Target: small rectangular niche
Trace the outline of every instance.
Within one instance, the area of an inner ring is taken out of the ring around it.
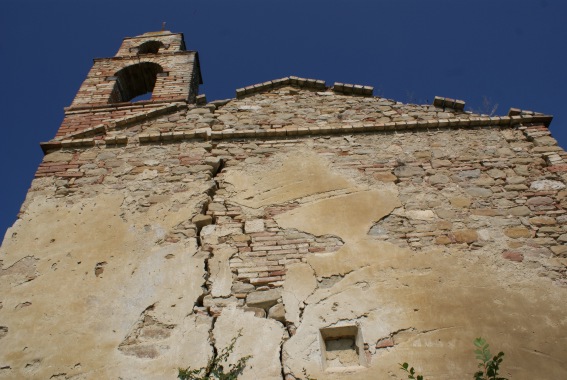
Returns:
[[[367,366],[364,344],[360,328],[356,325],[347,325],[334,327],[324,328],[320,330],[321,340],[321,346],[323,369],[329,371],[349,371],[363,368]]]

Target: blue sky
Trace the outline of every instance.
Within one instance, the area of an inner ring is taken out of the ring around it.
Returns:
[[[69,105],[91,66],[93,58],[114,56],[123,38],[161,29],[162,21],[167,21],[166,29],[185,34],[187,49],[199,51],[204,82],[200,91],[210,100],[234,97],[236,88],[290,75],[324,80],[331,86],[335,81],[375,86],[375,95],[406,102],[430,103],[436,95],[466,100],[468,110],[489,112],[497,105],[495,115],[507,114],[510,106],[555,115],[550,129],[563,148],[567,148],[566,70],[567,66],[567,0],[507,0],[447,1],[443,0],[351,1],[129,1],[49,1],[3,0],[0,6],[0,66],[3,77],[0,94],[1,131],[0,162],[2,181],[0,196],[0,235],[13,223],[42,156],[39,142],[52,139],[62,120],[64,107]]]

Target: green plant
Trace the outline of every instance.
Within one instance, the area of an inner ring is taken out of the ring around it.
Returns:
[[[408,373],[408,379],[417,380],[423,380],[423,376],[421,375],[417,375],[415,372],[414,368],[412,367],[408,369],[409,365],[407,362],[402,363],[404,364],[399,364],[401,369]]]
[[[238,335],[232,338],[231,343],[226,347],[221,350],[220,354],[214,355],[210,358],[206,366],[198,369],[192,369],[189,367],[185,369],[181,368],[178,368],[178,379],[183,380],[236,380],[246,366],[246,362],[252,357],[250,355],[242,357],[234,364],[229,364],[227,368],[225,369],[229,355],[233,352],[236,342],[242,335],[241,330],[239,330]]]
[[[487,341],[480,337],[474,340],[474,344],[477,348],[474,352],[479,363],[478,366],[481,369],[474,374],[474,380],[509,380],[506,378],[498,376],[499,367],[503,360],[504,353],[500,352],[492,358]]]
[[[481,369],[473,374],[474,380],[509,380],[506,378],[498,376],[499,367],[503,360],[504,353],[500,352],[492,358],[489,347],[485,339],[479,337],[473,341],[476,348],[475,351],[476,358],[479,362],[478,367]],[[424,376],[416,374],[414,367],[410,367],[408,363],[404,362],[402,365],[400,362],[400,369],[404,371],[408,374],[408,379],[415,380],[424,380]]]

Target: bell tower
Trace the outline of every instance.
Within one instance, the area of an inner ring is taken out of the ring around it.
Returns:
[[[94,63],[71,105],[65,109],[65,118],[56,136],[56,140],[86,130],[106,121],[127,116],[168,103],[182,102],[193,104],[202,80],[197,52],[186,50],[183,34],[166,31],[144,33],[139,36],[125,38],[114,57],[94,59]],[[138,99],[145,94],[144,100]]]

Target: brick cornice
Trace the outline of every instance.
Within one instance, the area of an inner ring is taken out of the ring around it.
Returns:
[[[120,61],[139,60],[143,63],[144,59],[150,58],[154,59],[165,56],[188,55],[197,54],[197,51],[188,50],[184,50],[184,51],[160,52],[159,56],[149,54],[145,55],[128,55],[124,56],[104,57],[98,57],[93,59],[93,62],[116,61]]]
[[[360,133],[378,133],[409,130],[445,129],[506,127],[510,128],[534,125],[548,126],[552,119],[551,115],[536,115],[498,116],[482,116],[463,119],[456,118],[431,120],[407,121],[380,123],[370,123],[362,125],[346,125],[339,127],[295,127],[283,129],[223,131],[213,131],[209,128],[186,131],[143,133],[135,137],[128,138],[124,136],[105,138],[92,138],[72,139],[69,135],[61,140],[54,140],[40,144],[45,153],[63,148],[74,148],[78,149],[90,146],[105,144],[120,144],[135,143],[150,144],[198,139],[205,140],[262,139],[328,135],[348,135]],[[115,125],[119,126],[138,121],[150,116],[143,114],[115,121]],[[155,112],[169,112],[164,109],[155,110]],[[81,135],[74,134],[75,138]]]
[[[240,99],[252,95],[268,91],[286,86],[290,86],[298,88],[302,88],[320,91],[325,91],[330,89],[336,93],[348,95],[371,96],[373,95],[373,87],[360,85],[341,83],[337,82],[331,87],[326,86],[325,81],[316,79],[303,78],[294,76],[284,77],[285,78],[276,79],[240,88],[236,90],[236,98]]]

